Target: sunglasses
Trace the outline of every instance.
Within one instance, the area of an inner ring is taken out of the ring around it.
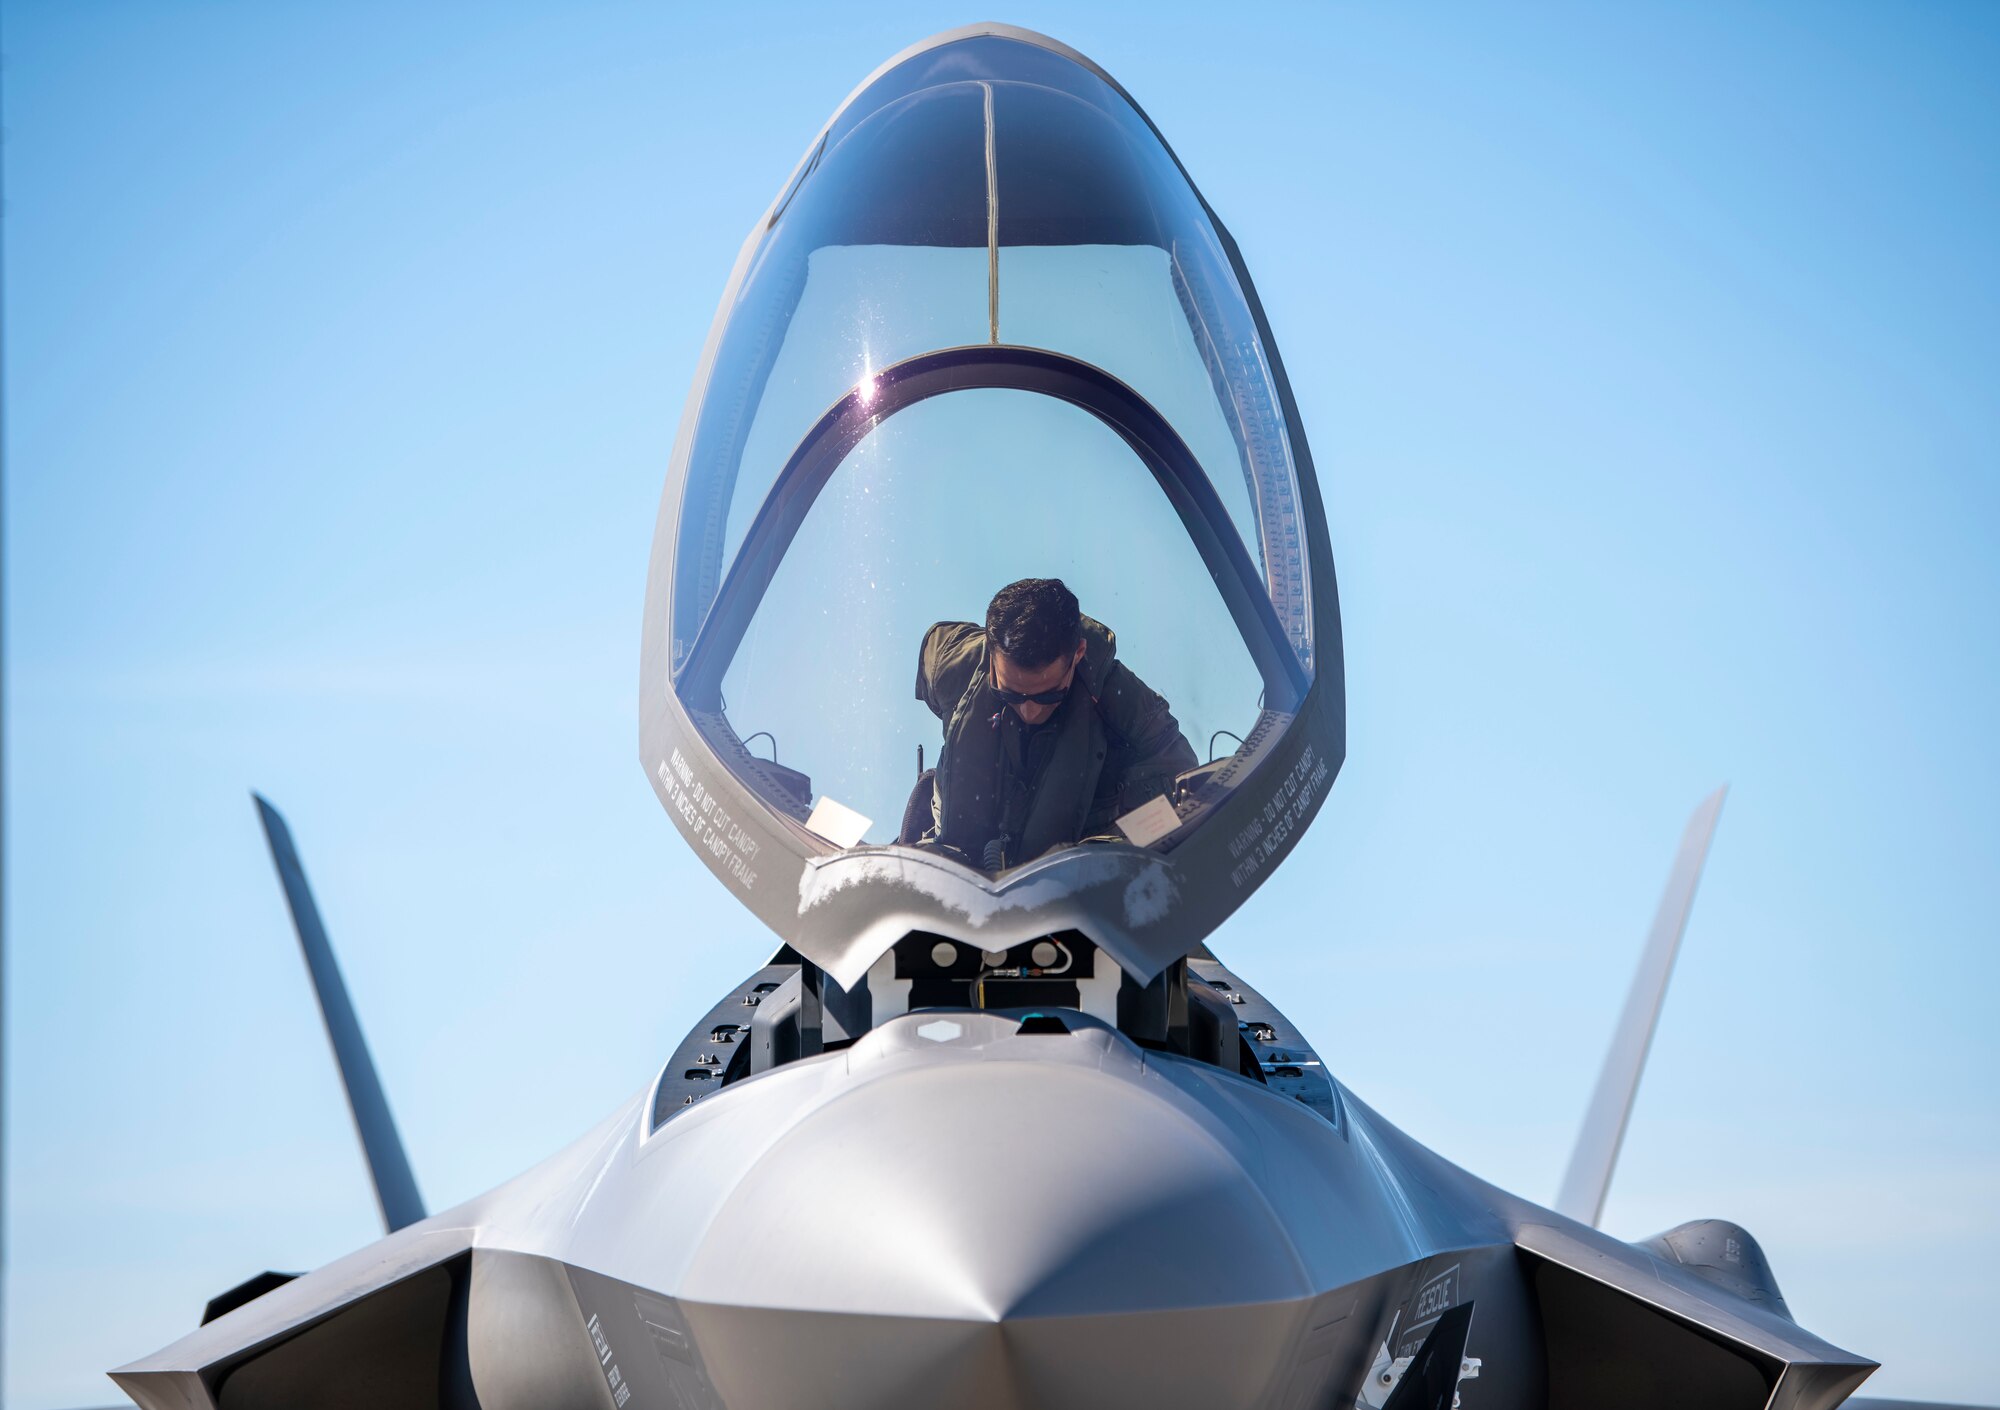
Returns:
[[[1071,680],[1059,687],[1038,693],[1026,693],[1000,688],[989,673],[989,687],[998,698],[1008,706],[1019,706],[1023,704],[1031,704],[1048,706],[1060,704],[1068,694],[1074,679],[1074,673],[1072,668]]]
[[[993,685],[992,690],[1001,701],[1010,706],[1017,706],[1030,703],[1038,705],[1057,705],[1067,698],[1069,686],[1032,694],[1007,690]]]

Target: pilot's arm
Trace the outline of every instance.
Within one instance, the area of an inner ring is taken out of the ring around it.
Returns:
[[[916,698],[926,704],[940,720],[949,724],[952,712],[964,694],[980,661],[980,648],[985,640],[982,626],[967,622],[938,622],[928,629],[921,644],[915,688]]]
[[[1196,754],[1182,733],[1167,701],[1120,661],[1112,663],[1097,701],[1107,731],[1109,751],[1086,828],[1087,835],[1113,832],[1115,820],[1153,798],[1169,792],[1179,775],[1197,766]]]

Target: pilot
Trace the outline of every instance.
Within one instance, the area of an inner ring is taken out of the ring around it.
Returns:
[[[1081,613],[1076,596],[1059,580],[1030,578],[1004,586],[990,601],[984,624],[942,621],[928,629],[921,647],[915,693],[944,723],[944,742],[937,765],[930,828],[921,841],[989,870],[999,870],[1084,839],[1116,836],[1114,820],[1170,790],[1177,776],[1198,763],[1167,702],[1117,659],[1112,630]]]

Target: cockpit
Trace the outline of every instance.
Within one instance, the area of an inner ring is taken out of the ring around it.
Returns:
[[[641,746],[667,811],[718,877],[840,989],[895,987],[897,1007],[1010,986],[1117,1022],[1117,977],[1145,985],[1193,948],[1288,851],[1339,766],[1343,727],[1337,606],[1311,465],[1263,316],[1234,247],[1142,111],[1089,62],[1040,38],[989,30],[911,52],[879,72],[837,112],[745,245],[714,325],[668,478],[649,589]],[[1054,584],[1021,610],[1012,637],[1002,598],[1026,584]]]
[[[1137,985],[1080,933],[1060,933],[1001,951],[983,951],[939,936],[914,934],[897,943],[862,984],[846,990],[794,954],[782,952],[727,996],[688,1035],[660,1072],[642,1121],[648,1138],[686,1109],[741,1082],[809,1057],[852,1047],[864,1034],[883,1030],[904,1043],[955,1044],[969,1035],[1051,1038],[1114,1029],[1147,1050],[1169,1053],[1247,1078],[1316,1111],[1338,1127],[1344,1123],[1338,1091],[1306,1040],[1283,1014],[1206,951],[1170,967],[1148,985]],[[918,1015],[921,1021],[891,1023],[905,1015]]]

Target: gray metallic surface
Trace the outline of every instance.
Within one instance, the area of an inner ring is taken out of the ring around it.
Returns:
[[[763,1003],[788,979],[797,975],[797,966],[773,964],[760,968],[722,998],[687,1035],[663,1069],[652,1097],[650,1126],[656,1128],[688,1106],[719,1091],[725,1078],[748,1070],[750,1063],[751,1027]]]
[[[1726,792],[1719,787],[1696,808],[1686,830],[1602,1070],[1554,1207],[1565,1215],[1595,1226],[1601,1214],[1702,868]]]
[[[1740,1297],[1767,1307],[1786,1319],[1792,1317],[1767,1258],[1757,1240],[1740,1226],[1726,1220],[1693,1220],[1641,1242],[1641,1247],[1686,1267]]]
[[[1205,952],[1189,961],[1190,974],[1230,1002],[1242,1044],[1246,1045],[1259,1077],[1274,1092],[1315,1110],[1338,1130],[1345,1130],[1338,1089],[1318,1055],[1295,1026],[1268,999],[1237,977],[1229,968]]]
[[[387,1101],[284,818],[265,798],[252,794],[280,878],[329,1039],[341,1073],[343,1088],[365,1153],[375,1194],[387,1228],[392,1232],[424,1218],[424,1205]]]
[[[559,1262],[477,1250],[472,1257],[467,1323],[467,1369],[479,1410],[615,1410],[616,1400],[587,1333],[589,1324],[566,1269]]]
[[[589,1366],[572,1342],[625,1316],[625,1344],[604,1333],[622,1379],[674,1370],[720,1405],[1325,1405],[1350,1403],[1373,1360],[1423,1317],[1471,1301],[1481,1308],[1467,1354],[1484,1359],[1473,1410],[1544,1404],[1532,1298],[1523,1270],[1547,1263],[1639,1315],[1692,1326],[1780,1376],[1773,1405],[1824,1410],[1871,1367],[1679,1265],[1514,1198],[1456,1169],[1339,1092],[1344,1130],[1300,1100],[1196,1062],[1145,1050],[1087,1015],[1065,1014],[1074,1033],[1022,1035],[1008,1014],[936,1010],[895,1018],[849,1047],[732,1084],[653,1130],[647,1092],[563,1154],[504,1187],[256,1299],[116,1377],[147,1410],[211,1405],[204,1376],[379,1289],[473,1251],[474,1289],[512,1287],[520,1296],[474,1294],[468,1316],[481,1404],[522,1404],[497,1368],[505,1347],[549,1344],[538,1356]],[[500,1253],[564,1265],[580,1300],[569,1313],[547,1272],[480,1273]],[[620,1304],[592,1279],[619,1284]]]

